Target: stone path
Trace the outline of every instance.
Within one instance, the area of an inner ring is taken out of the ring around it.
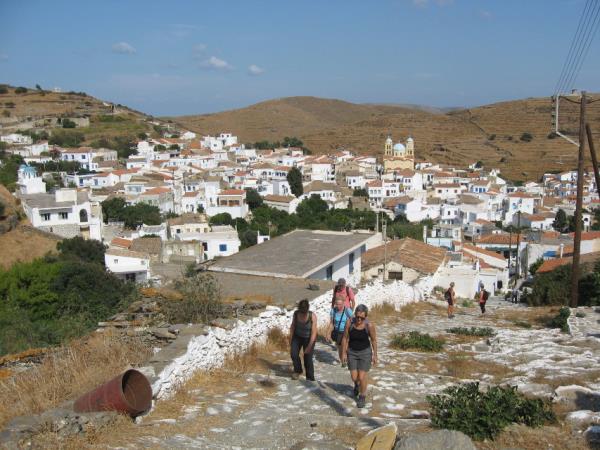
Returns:
[[[189,426],[190,432],[159,436],[152,432],[122,446],[132,448],[258,448],[282,449],[309,448],[330,449],[349,448],[366,430],[394,421],[402,434],[417,431],[428,425],[425,397],[463,380],[474,379],[486,383],[514,383],[524,391],[540,395],[552,395],[557,384],[581,384],[595,390],[600,388],[596,366],[600,351],[600,315],[590,308],[586,309],[586,316],[573,321],[573,336],[543,328],[523,329],[518,326],[519,318],[525,319],[527,308],[492,297],[488,303],[488,312],[482,317],[478,308],[458,308],[455,319],[447,319],[442,303],[422,307],[418,316],[411,318],[395,316],[378,324],[380,364],[373,369],[366,409],[358,410],[352,397],[349,374],[337,361],[337,353],[332,346],[320,341],[315,348],[315,370],[317,382],[294,381],[289,378],[289,358],[285,352],[279,352],[272,363],[269,375],[248,374],[243,387],[225,395],[209,395],[201,391],[196,393],[181,416],[158,420],[150,416],[141,423],[146,426],[160,426],[160,422]],[[397,351],[387,346],[395,333],[413,330],[443,336],[447,341],[444,352],[433,354]],[[447,333],[445,329],[455,327],[488,326],[494,328],[496,335],[491,338],[461,338]]]

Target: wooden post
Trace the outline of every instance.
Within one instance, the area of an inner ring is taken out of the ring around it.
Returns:
[[[600,177],[598,169],[597,157],[596,154],[591,129],[589,124],[586,124],[586,129],[587,139],[590,150],[595,179],[596,185],[596,190],[600,193]]]
[[[583,182],[584,162],[585,140],[585,120],[586,92],[582,91],[581,96],[580,113],[579,145],[577,175],[577,193],[575,215],[575,227],[574,246],[572,268],[570,306],[574,308],[578,307],[578,286],[580,275],[580,251],[581,247],[582,217]]]

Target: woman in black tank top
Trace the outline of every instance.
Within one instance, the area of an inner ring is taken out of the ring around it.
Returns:
[[[309,310],[309,303],[307,299],[303,299],[298,303],[298,308],[294,313],[292,323],[290,327],[290,353],[294,368],[293,379],[298,379],[303,372],[300,357],[300,350],[303,350],[304,367],[307,381],[314,381],[313,351],[317,336],[317,315]]]
[[[365,407],[368,378],[367,374],[371,367],[371,364],[377,364],[377,347],[376,330],[375,325],[367,320],[368,308],[364,305],[358,305],[355,311],[353,320],[347,320],[342,345],[342,352],[343,362],[347,362],[354,385],[354,394],[357,399],[357,407],[361,408]]]

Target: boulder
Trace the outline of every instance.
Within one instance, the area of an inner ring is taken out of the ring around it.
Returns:
[[[555,402],[565,404],[569,408],[575,410],[585,410],[600,411],[600,392],[594,391],[586,387],[577,385],[569,385],[567,386],[560,386],[555,391]]]
[[[584,436],[587,442],[592,445],[596,445],[600,444],[600,426],[596,425],[591,425],[593,426],[588,427],[584,433]],[[595,448],[597,447],[592,447]]]
[[[429,432],[414,434],[401,438],[393,450],[476,450],[475,446],[470,438],[464,434],[458,431],[448,430],[438,430]]]
[[[156,328],[152,330],[152,334],[159,339],[175,339],[176,335],[170,332],[169,332],[167,328]]]
[[[390,450],[394,448],[394,444],[396,440],[397,426],[394,422],[387,425],[370,431],[357,442],[356,450]]]
[[[568,413],[566,417],[565,416],[565,421],[571,425],[572,427],[581,429],[593,424],[594,425],[600,424],[600,413],[587,410],[581,410]]]

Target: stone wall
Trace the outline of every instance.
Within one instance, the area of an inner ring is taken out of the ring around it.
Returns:
[[[288,330],[294,311],[268,305],[265,310],[256,317],[246,321],[238,321],[236,325],[228,330],[211,326],[206,333],[192,337],[189,341],[185,352],[168,363],[155,375],[152,386],[154,397],[158,399],[167,398],[176,388],[187,380],[198,370],[204,370],[221,366],[229,355],[247,350],[251,345],[265,343],[269,330],[276,328]],[[378,281],[366,285],[357,292],[356,298],[357,304],[363,303],[370,307],[386,302],[392,304],[397,309],[406,304],[427,299],[433,287],[433,280],[429,277],[421,280],[413,286],[401,281],[395,281],[384,284]],[[329,291],[311,301],[311,310],[317,313],[319,326],[326,325],[329,319],[329,311],[333,292]]]

